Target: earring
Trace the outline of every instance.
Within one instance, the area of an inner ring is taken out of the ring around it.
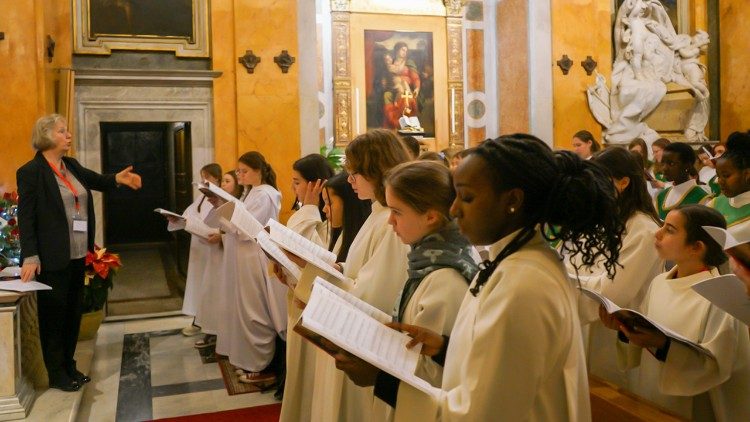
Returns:
[[[509,211],[511,212],[509,213],[513,213],[515,212],[515,208],[511,207]]]

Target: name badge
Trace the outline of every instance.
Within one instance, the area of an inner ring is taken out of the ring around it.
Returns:
[[[73,231],[76,232],[87,232],[87,221],[82,219],[75,219],[74,217],[73,222]]]

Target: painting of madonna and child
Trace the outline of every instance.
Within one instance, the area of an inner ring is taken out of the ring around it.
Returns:
[[[435,129],[433,46],[432,32],[411,32],[376,30],[364,30],[365,54],[366,112],[367,129],[378,128],[400,129],[399,120],[402,116],[417,117],[424,131],[424,137],[435,137]]]

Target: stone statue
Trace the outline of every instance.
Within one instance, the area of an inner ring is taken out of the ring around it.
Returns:
[[[625,144],[639,137],[650,143],[660,136],[643,121],[660,105],[667,91],[666,83],[673,82],[690,88],[696,100],[688,122],[684,130],[687,140],[705,140],[704,130],[708,120],[708,90],[705,80],[705,69],[698,60],[702,48],[709,42],[707,33],[700,31],[693,37],[676,33],[664,7],[658,0],[625,0],[618,11],[615,23],[614,34],[616,52],[611,79],[611,88],[607,88],[604,77],[597,73],[596,84],[589,87],[587,91],[589,106],[595,118],[606,128],[605,137],[608,143]]]

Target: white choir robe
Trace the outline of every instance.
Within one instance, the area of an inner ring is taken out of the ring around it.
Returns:
[[[623,267],[617,266],[614,279],[610,279],[604,269],[599,266],[591,269],[581,269],[579,273],[581,285],[602,294],[620,307],[639,310],[651,282],[656,276],[664,271],[664,261],[659,257],[654,245],[655,235],[660,226],[646,213],[637,212],[627,221],[618,262]],[[623,372],[618,368],[615,344],[617,333],[603,326],[599,318],[599,304],[581,293],[579,297],[579,316],[583,325],[583,333],[589,373],[628,389],[637,376],[637,371]],[[568,272],[575,278],[575,271],[568,261]]]
[[[266,369],[274,355],[276,334],[286,339],[286,288],[273,276],[269,273],[269,262],[265,254],[257,243],[243,234],[235,232],[224,236],[225,260],[225,277],[231,282],[222,302],[226,305],[226,327],[219,330],[216,349],[217,353],[228,356],[231,364],[250,372],[259,372]],[[270,185],[260,185],[253,188],[243,201],[247,209],[261,224],[266,225],[270,219],[277,219],[280,210],[281,194]]]
[[[195,324],[201,327],[202,333],[207,334],[216,335],[221,324],[219,298],[221,289],[224,284],[224,269],[223,265],[224,249],[222,243],[210,244],[201,238],[200,242],[204,243],[208,249],[207,255],[205,259],[205,269],[201,281],[205,287],[202,292],[195,317]]]
[[[350,246],[346,261],[343,265],[343,272],[351,284],[350,293],[388,314],[392,313],[407,277],[408,247],[401,242],[388,224],[390,210],[374,200],[371,213]],[[359,387],[349,380],[343,372],[336,369],[334,359],[327,355],[319,354],[322,361],[316,371],[316,387],[313,394],[312,421],[350,421],[367,422],[371,419],[374,396],[372,387],[365,388]]]
[[[205,263],[209,252],[209,245],[201,240],[200,236],[191,235],[188,265],[185,290],[182,309],[183,314],[191,316],[196,316],[201,298],[207,285],[203,282],[203,277],[206,267]],[[182,215],[185,219],[199,219],[202,221],[213,207],[205,198],[201,193],[184,211]],[[184,223],[177,225],[170,223],[168,227],[170,231],[177,229],[184,229]]]
[[[457,270],[450,268],[444,268],[429,273],[420,283],[406,306],[402,320],[403,323],[427,328],[433,331],[450,337],[459,309],[468,288],[468,282]],[[439,389],[442,383],[443,368],[430,358],[421,355],[415,374]],[[394,409],[376,397],[373,406],[373,421],[392,421],[395,415]],[[408,406],[408,403],[397,403],[397,406]]]
[[[587,374],[576,301],[577,294],[562,262],[538,232],[526,245],[500,263],[476,297],[467,292],[461,305],[448,347],[440,396],[433,398],[401,382],[399,389],[396,413],[396,421],[587,421],[591,419]],[[514,232],[490,246],[490,258],[494,259],[518,232]]]
[[[718,269],[713,269],[681,278],[673,278],[677,272],[676,268],[655,278],[643,303],[642,312],[656,322],[663,325],[708,349],[716,358],[711,358],[672,340],[665,362],[661,362],[648,352],[638,347],[617,341],[618,359],[623,368],[640,366],[638,382],[634,390],[636,394],[660,405],[685,418],[693,420],[750,421],[750,340],[746,326],[715,306],[690,288],[693,284],[719,275]]]
[[[294,326],[298,321],[302,311],[294,302],[295,297],[294,290],[296,280],[288,275],[287,309],[288,315],[286,357],[286,375],[280,420],[292,422],[311,420],[312,396],[313,396],[315,367],[318,348],[306,340],[293,330]],[[314,205],[304,205],[291,216],[287,223],[287,227],[304,237],[328,250],[329,238],[328,224],[321,219],[321,215],[318,207]],[[341,241],[340,236],[336,244],[340,249]],[[338,249],[334,248],[333,252],[337,254]]]

